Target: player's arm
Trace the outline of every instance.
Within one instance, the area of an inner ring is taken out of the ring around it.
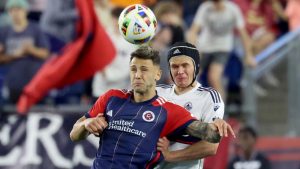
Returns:
[[[221,139],[221,137],[217,130],[217,127],[212,123],[206,123],[196,120],[198,121],[193,121],[186,129],[187,134],[191,135],[191,136],[199,138],[202,140],[204,140],[213,143],[219,143]]]
[[[207,123],[199,121],[194,121],[186,128],[186,132],[190,135],[201,139],[202,140],[212,143],[216,143],[220,142],[221,137],[225,136],[226,138],[228,135],[228,131],[234,138],[235,136],[235,134],[231,126],[225,121],[221,119],[216,119],[211,123]]]
[[[164,137],[165,138],[160,138],[157,145],[157,149],[162,152],[163,155],[166,161],[171,162],[181,161],[194,160],[204,158],[208,156],[215,155],[217,151],[219,143],[210,143],[206,141],[199,141],[191,145],[186,148],[181,150],[171,151],[168,150],[169,145],[169,141],[168,139]],[[235,137],[235,135],[230,125],[225,121],[221,119],[216,119],[213,123],[217,128],[218,131],[221,136],[225,136],[226,137],[228,136],[228,132],[227,132],[229,129],[229,133]]]
[[[99,136],[102,132],[107,126],[108,125],[104,117],[100,114],[99,115],[93,118],[87,118],[84,116],[77,120],[73,127],[72,131],[70,133],[70,137],[72,141],[77,141],[85,139],[89,134],[95,134],[93,135]]]
[[[72,141],[78,141],[84,139],[90,134],[95,134],[93,135],[99,136],[102,132],[107,126],[108,125],[105,118],[104,117],[105,108],[109,97],[113,91],[114,90],[110,90],[98,98],[98,99],[89,112],[85,114],[86,115],[77,120],[73,127],[72,131],[70,133],[70,137]]]
[[[160,138],[158,143],[157,146],[158,151],[161,151],[164,157],[165,161],[170,162],[176,162],[192,160],[201,159],[208,156],[215,155],[219,144],[217,143],[210,143],[205,141],[201,141],[197,142],[190,146],[184,149],[174,151],[170,151],[168,150],[169,144],[170,144],[168,139],[165,136],[164,138]]]

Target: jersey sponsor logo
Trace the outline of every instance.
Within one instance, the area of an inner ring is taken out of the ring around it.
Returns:
[[[151,122],[154,121],[155,117],[155,114],[151,111],[145,111],[142,116],[143,120],[147,122]]]
[[[134,125],[135,121],[130,120],[126,120],[120,119],[118,120],[113,120],[109,122],[109,125],[107,129],[109,130],[113,130],[125,132],[133,134],[138,136],[145,137],[146,137],[147,133],[138,129],[136,129]]]
[[[113,110],[111,110],[107,112],[107,115],[111,117],[112,117]]]
[[[193,108],[193,106],[191,102],[188,102],[184,104],[184,108],[189,111]]]

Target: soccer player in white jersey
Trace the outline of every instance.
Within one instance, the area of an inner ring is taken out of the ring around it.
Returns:
[[[176,42],[171,48],[168,53],[168,59],[170,72],[174,85],[159,85],[156,89],[159,95],[175,103],[180,105],[186,109],[199,120],[206,122],[218,121],[219,125],[220,125],[219,130],[229,128],[231,129],[230,125],[223,120],[222,119],[224,115],[224,104],[219,93],[212,88],[203,88],[200,83],[196,81],[196,79],[200,66],[200,57],[198,51],[194,45],[184,42]],[[175,142],[170,145],[169,150],[167,147],[169,144],[168,139],[164,138],[158,142],[158,150],[162,151],[166,161],[159,165],[158,169],[203,169],[203,158],[215,154],[219,144],[214,144],[203,141],[200,141],[192,145]],[[227,136],[226,131],[223,136]],[[189,142],[188,137],[187,138],[187,142]]]

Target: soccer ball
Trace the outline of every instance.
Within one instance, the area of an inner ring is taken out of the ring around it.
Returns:
[[[124,39],[131,43],[136,44],[142,44],[147,42],[153,38],[155,34],[157,23],[156,18],[152,11],[147,7],[143,5],[138,4],[134,4],[127,7],[123,10],[119,17],[118,23],[119,27],[119,30]]]

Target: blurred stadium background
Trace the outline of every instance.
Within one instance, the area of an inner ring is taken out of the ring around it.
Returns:
[[[193,21],[194,15],[204,0],[176,0],[172,1],[162,0],[134,0],[130,1],[116,0],[86,0],[91,4],[99,22],[115,46],[116,52],[119,58],[118,63],[114,61],[99,66],[99,72],[89,71],[88,65],[93,62],[101,60],[102,51],[105,45],[97,46],[96,54],[99,58],[95,60],[84,61],[87,57],[78,52],[74,63],[64,76],[59,77],[64,80],[71,75],[78,63],[84,62],[86,67],[75,71],[88,71],[86,75],[80,74],[67,82],[52,79],[45,77],[43,83],[52,83],[42,99],[32,106],[27,114],[18,112],[25,103],[18,103],[19,99],[11,99],[12,94],[5,80],[9,77],[18,82],[24,75],[22,70],[9,63],[1,62],[0,69],[0,168],[7,169],[54,169],[89,168],[93,159],[98,143],[97,138],[90,136],[87,140],[80,143],[72,143],[68,136],[74,121],[87,112],[101,91],[97,91],[95,81],[102,82],[106,78],[115,79],[99,85],[106,85],[102,90],[124,82],[123,86],[128,86],[128,75],[119,75],[118,70],[106,69],[112,64],[115,69],[120,69],[126,65],[126,57],[134,47],[123,43],[115,31],[117,26],[113,22],[121,9],[131,4],[140,3],[149,6],[154,11],[159,22],[158,35],[150,44],[164,55],[173,42],[185,40],[185,36]],[[294,24],[295,17],[300,22],[300,0],[261,0],[262,5],[266,3],[273,9],[271,13],[265,14],[258,8],[250,9],[256,14],[254,20],[267,15],[271,24],[267,25],[275,38],[262,50],[254,57],[258,65],[254,68],[245,67],[242,60],[243,52],[238,40],[232,53],[224,74],[224,83],[227,93],[225,117],[234,127],[237,132],[239,127],[248,124],[254,127],[259,135],[257,148],[265,154],[271,162],[273,169],[300,169],[300,163],[300,34],[299,25]],[[84,30],[78,30],[78,24],[83,16],[79,9],[77,0],[28,0],[27,17],[29,21],[39,26],[50,45],[46,47],[50,54],[43,63],[55,58],[55,54],[61,57],[66,57],[64,53],[67,49],[62,50],[64,46],[76,42]],[[223,140],[216,156],[208,158],[205,163],[205,169],[226,169],[229,161],[237,151],[237,139],[227,138]],[[3,30],[13,24],[6,4],[11,0],[0,0],[0,53],[4,54],[3,45],[4,39]],[[160,83],[170,83],[168,73],[165,73]],[[10,72],[12,68],[18,71],[19,76],[12,78]],[[167,72],[167,65],[163,59],[162,70]],[[293,3],[294,13],[288,8],[288,3]],[[12,0],[22,6],[25,0]],[[61,70],[49,70],[59,74]],[[35,86],[37,91],[41,93],[39,86]],[[246,1],[261,2],[258,0],[242,0]],[[93,38],[87,36],[86,42]],[[60,84],[52,84],[53,80]],[[245,17],[245,23],[250,18]],[[101,44],[106,44],[106,38]],[[98,29],[93,27],[92,32]],[[28,69],[33,65],[27,65]],[[33,85],[31,92],[35,89]],[[19,104],[19,109],[15,106]]]

